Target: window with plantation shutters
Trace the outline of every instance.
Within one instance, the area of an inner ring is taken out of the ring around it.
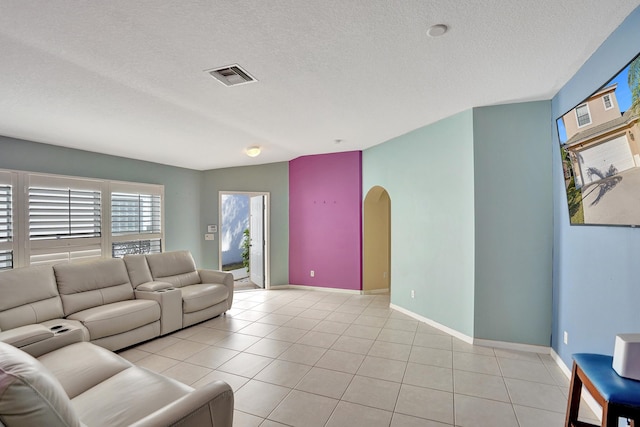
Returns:
[[[164,241],[164,186],[160,185],[26,172],[0,169],[0,270],[36,265],[82,261],[108,257],[121,257],[127,254],[162,252]]]
[[[162,186],[156,186],[142,187],[136,192],[136,186],[114,185],[111,194],[111,223],[112,257],[121,257],[128,254],[159,253],[162,249],[161,237],[162,233]],[[117,191],[118,188],[124,188],[129,191]]]
[[[41,188],[29,188],[29,240],[42,240],[101,237],[101,198],[100,191],[77,190],[71,189]]]
[[[7,172],[0,172],[0,270],[10,269],[13,268],[13,255],[14,233],[14,194],[15,174]]]
[[[3,270],[12,269],[13,267],[13,251],[5,250],[0,250],[0,271]]]
[[[47,175],[29,174],[25,177],[27,214],[25,224],[25,231],[27,243],[24,261],[26,265],[51,264],[89,259],[102,257],[102,243],[104,237],[102,231],[102,194],[104,185],[103,181]]]
[[[142,234],[161,233],[161,200],[160,195],[116,193],[111,194],[111,221],[112,235]]]
[[[12,241],[13,237],[12,205],[12,186],[9,184],[0,184],[0,242],[7,242]]]

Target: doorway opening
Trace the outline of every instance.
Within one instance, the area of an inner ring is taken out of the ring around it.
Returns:
[[[391,281],[391,201],[388,193],[383,187],[375,186],[370,189],[365,198],[364,203],[363,254],[363,293],[390,293]]]
[[[269,289],[269,243],[268,221],[269,203],[269,193],[263,192],[247,192],[219,191],[219,218],[220,228],[219,251],[219,264],[222,270],[231,272],[234,276],[234,290],[262,289]]]

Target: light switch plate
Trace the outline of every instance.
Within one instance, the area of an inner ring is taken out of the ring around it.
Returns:
[[[207,232],[210,233],[216,233],[217,231],[217,225],[208,225],[207,228]]]
[[[208,233],[206,234],[205,235],[205,241],[213,241],[214,239],[214,234]]]

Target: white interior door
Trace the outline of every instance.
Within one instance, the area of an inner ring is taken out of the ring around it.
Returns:
[[[250,207],[250,255],[249,259],[250,277],[251,282],[262,288],[265,288],[265,267],[264,259],[265,251],[264,227],[265,203],[263,195],[251,196]]]

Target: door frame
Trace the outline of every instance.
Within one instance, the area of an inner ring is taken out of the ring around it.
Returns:
[[[221,236],[223,222],[221,204],[222,206],[222,195],[236,194],[249,196],[249,198],[253,196],[264,196],[264,203],[265,207],[264,212],[264,277],[264,289],[270,289],[271,284],[270,283],[270,192],[250,191],[220,190],[218,196],[218,222],[220,231],[219,236]],[[222,269],[222,239],[218,237],[218,264]]]
[[[249,226],[250,234],[249,257],[249,264],[250,268],[249,275],[249,280],[260,288],[265,289],[265,252],[266,242],[265,238],[266,204],[264,195],[249,196]],[[259,263],[261,270],[257,270],[254,262]],[[259,234],[253,230],[254,224],[259,231]],[[256,281],[253,280],[255,277]]]

